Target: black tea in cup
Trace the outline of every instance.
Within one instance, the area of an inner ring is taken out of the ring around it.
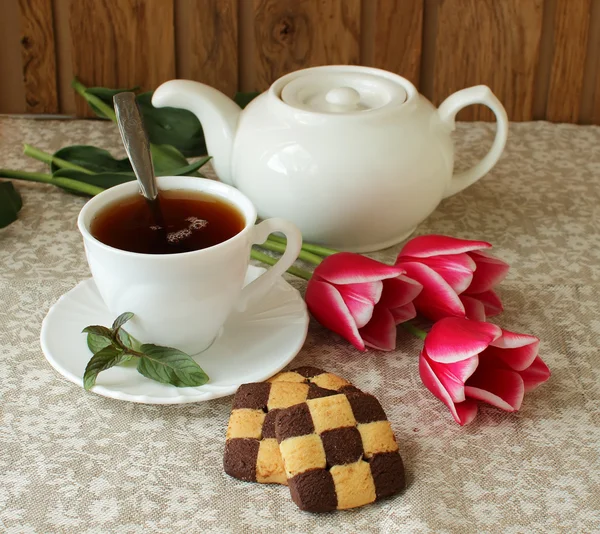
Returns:
[[[144,197],[140,194],[136,194],[114,203],[97,214],[90,226],[91,234],[101,242],[114,248],[132,252],[148,254],[173,254],[194,251],[210,247],[226,241],[240,232],[245,226],[245,218],[238,209],[223,199],[200,192],[187,190],[160,190],[160,199],[161,225],[157,220]]]

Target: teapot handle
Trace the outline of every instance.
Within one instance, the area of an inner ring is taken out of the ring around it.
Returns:
[[[451,95],[439,106],[438,111],[441,120],[455,130],[455,117],[458,111],[469,105],[476,104],[484,104],[494,112],[497,122],[496,136],[491,148],[484,158],[468,170],[454,174],[444,194],[444,198],[454,195],[474,183],[490,171],[500,158],[506,144],[508,132],[508,120],[506,112],[502,104],[487,86],[481,85],[461,90]]]

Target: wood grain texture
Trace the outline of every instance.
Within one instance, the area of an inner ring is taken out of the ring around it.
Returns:
[[[58,113],[57,77],[52,5],[50,0],[19,0],[21,29],[21,53],[26,105],[27,111],[31,113]]]
[[[1,2],[0,29],[0,79],[1,83],[0,96],[0,113],[25,113],[26,109],[24,85],[22,75],[22,64],[19,46],[20,33],[19,26],[20,14],[18,0],[5,0]]]
[[[359,64],[360,0],[254,0],[254,13],[255,67],[254,86],[255,90],[265,90],[274,81],[281,76],[297,69],[326,64]]]
[[[233,95],[238,87],[238,31],[237,0],[179,0],[176,4],[176,27],[177,77],[201,81],[218,89],[229,95]]]
[[[589,19],[591,0],[557,0],[556,11],[554,21],[554,49],[546,108],[546,119],[555,122],[578,122],[581,102],[588,39]]]
[[[423,21],[423,0],[375,0],[374,54],[373,66],[396,73],[406,78],[418,86],[421,56]]]
[[[469,86],[481,84],[488,85],[505,106],[510,120],[531,120],[535,77],[541,31],[543,0],[436,0],[439,4],[437,23],[435,62],[434,69],[433,96],[434,103],[438,104],[451,93]],[[459,113],[458,120],[494,120],[493,114],[482,106],[471,106]]]
[[[86,86],[127,87],[140,86],[142,90],[150,90],[167,80],[175,77],[174,18],[173,0],[72,0],[70,14],[73,72]],[[77,97],[77,110],[79,115],[86,116],[92,115],[83,99]]]
[[[57,71],[57,88],[59,100],[59,108],[61,113],[71,116],[75,116],[77,111],[76,102],[80,97],[72,90],[71,83],[73,78],[72,45],[71,33],[69,20],[70,18],[71,0],[52,0],[53,8]]]

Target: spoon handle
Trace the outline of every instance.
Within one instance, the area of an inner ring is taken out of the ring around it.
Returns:
[[[141,191],[144,197],[151,201],[157,198],[158,192],[151,155],[149,139],[133,92],[123,92],[116,94],[113,98],[118,127],[127,153],[140,186]]]

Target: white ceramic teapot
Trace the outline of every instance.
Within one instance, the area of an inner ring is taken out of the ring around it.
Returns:
[[[300,229],[305,240],[344,250],[366,252],[388,247],[404,239],[434,210],[441,200],[462,190],[486,174],[499,159],[507,140],[508,120],[503,106],[486,85],[461,90],[448,97],[437,109],[404,78],[379,69],[356,66],[325,66],[300,70],[284,76],[242,110],[224,94],[204,84],[186,80],[172,80],[163,84],[155,91],[152,102],[155,107],[169,106],[189,110],[199,118],[205,133],[208,150],[216,173],[221,180],[238,188],[253,201],[261,218],[280,216],[295,223]],[[457,111],[470,104],[486,104],[497,116],[497,131],[491,150],[478,164],[464,172],[453,174],[454,148],[451,136]]]

